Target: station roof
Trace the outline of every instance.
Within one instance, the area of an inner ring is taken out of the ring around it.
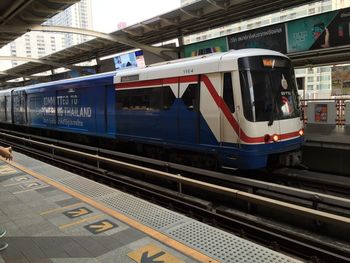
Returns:
[[[48,0],[50,1],[42,0],[0,0],[0,26],[16,26],[20,29],[16,32],[0,32],[0,49],[4,46],[22,35],[27,32],[28,27],[43,24],[46,20],[72,5],[80,0]]]
[[[142,44],[149,45],[204,31],[247,19],[267,14],[303,4],[315,2],[316,1],[294,0],[262,0],[258,1],[252,0],[200,0],[191,4],[128,27],[110,34],[128,39]],[[99,38],[96,38],[89,41],[57,52],[43,58],[43,59],[63,64],[73,64],[112,54],[126,51],[132,49],[133,47],[121,43]],[[7,72],[15,74],[30,75],[52,69],[51,66],[30,62],[7,70]],[[9,76],[4,75],[0,77],[0,83],[14,78]],[[50,0],[51,2],[75,2],[67,0]],[[48,2],[43,0],[41,1],[22,1],[25,2]]]

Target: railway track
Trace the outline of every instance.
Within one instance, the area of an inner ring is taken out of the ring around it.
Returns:
[[[80,147],[74,144],[55,141],[33,136],[22,136],[0,133],[3,143],[11,141],[11,145],[16,149],[46,161],[52,162],[93,178],[149,199],[167,206],[209,223],[282,251],[293,254],[304,259],[316,262],[350,262],[349,228],[350,224],[350,199],[289,187],[269,182],[263,182],[255,179],[232,176],[228,180],[227,175],[144,158],[88,147]],[[226,180],[225,186],[203,181],[194,180],[199,174],[214,181]],[[329,235],[330,232],[337,232],[341,235]],[[151,161],[149,167],[141,165]],[[166,170],[159,171],[159,166]]]

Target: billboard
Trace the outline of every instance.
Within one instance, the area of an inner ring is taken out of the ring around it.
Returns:
[[[184,47],[185,57],[187,57],[232,49],[255,48],[263,48],[278,51],[285,54],[341,46],[346,45],[350,45],[350,8],[337,10],[298,19],[286,22],[268,26],[233,34],[228,36],[201,42],[189,45]]]
[[[184,48],[184,55],[185,57],[189,57],[207,54],[218,52],[223,52],[228,51],[227,41],[226,37],[221,37],[223,38],[218,38],[205,41],[193,44],[187,45]]]
[[[145,67],[145,64],[142,50],[138,50],[140,51],[137,51],[125,54],[119,55],[113,58],[116,70],[132,67]]]
[[[336,66],[332,68],[332,91],[331,95],[334,96],[350,95],[350,66]]]
[[[228,36],[228,41],[229,49],[257,48],[263,48],[278,51],[282,53],[286,53],[286,39],[285,24],[283,23],[264,27],[235,34]]]
[[[330,35],[334,34],[333,30],[331,33],[331,25],[337,15],[337,11],[334,11],[300,19],[292,21],[286,23],[287,29],[287,46],[288,44],[287,51],[288,53],[304,51],[315,49],[324,48],[330,47]]]

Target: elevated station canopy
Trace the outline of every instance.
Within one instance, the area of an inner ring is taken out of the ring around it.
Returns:
[[[0,31],[0,48],[4,46],[22,35],[27,32],[28,28],[35,25],[39,25],[43,23],[48,19],[53,16],[80,0],[51,0],[47,1],[43,0],[0,0],[0,26],[17,26],[19,30],[15,32],[4,32]]]
[[[264,15],[281,10],[317,1],[293,0],[288,1],[280,0],[263,0],[259,1],[249,0],[201,0],[191,4],[128,27],[111,33],[111,35],[117,37],[128,40],[132,43],[138,43],[144,45],[150,45],[215,28],[239,21]],[[113,54],[126,51],[136,46],[123,43],[97,37],[89,41],[57,52],[43,58],[43,59],[57,63],[70,65]],[[51,65],[44,65],[30,62],[13,68],[7,71],[14,75],[22,75],[27,76],[52,69]],[[33,1],[21,1],[28,4],[24,9],[29,13],[37,10],[35,3],[42,4],[49,1]],[[56,1],[61,3],[64,2],[68,5],[77,1],[61,0],[49,0],[57,6]],[[0,78],[0,83],[14,78],[3,74]],[[24,33],[27,29],[30,30],[30,27],[23,23],[23,31],[17,34],[18,36]],[[19,13],[17,19],[21,18]],[[4,1],[9,3],[14,1]]]

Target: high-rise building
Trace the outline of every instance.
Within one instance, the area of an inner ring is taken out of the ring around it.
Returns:
[[[33,58],[39,58],[50,54],[73,45],[75,45],[86,41],[91,38],[87,36],[75,34],[49,33],[37,32],[29,32],[14,41],[3,47],[0,51],[0,56],[13,56]],[[88,29],[92,29],[92,21],[91,0],[81,0],[81,1],[73,5],[45,22],[44,25],[50,25],[67,26]],[[14,61],[0,61],[0,70],[5,70],[26,62]]]
[[[73,5],[50,19],[43,24],[48,25],[54,25],[72,27],[87,29],[92,29],[92,17],[91,0],[81,0],[81,1]],[[86,41],[90,39],[87,35],[71,34],[65,34],[65,47],[67,47],[81,43]]]
[[[185,45],[218,37],[228,35],[261,27],[313,15],[333,10],[349,7],[350,5],[350,0],[324,0],[322,1],[316,2],[293,8],[284,10],[263,16],[242,21],[208,31],[205,31],[185,37],[184,42]],[[304,79],[303,80],[305,90],[302,95],[307,99],[312,98],[329,98],[331,94],[332,72],[332,68],[328,66],[322,67],[304,68],[296,69],[296,77]],[[181,5],[186,5],[198,0],[181,0]]]

